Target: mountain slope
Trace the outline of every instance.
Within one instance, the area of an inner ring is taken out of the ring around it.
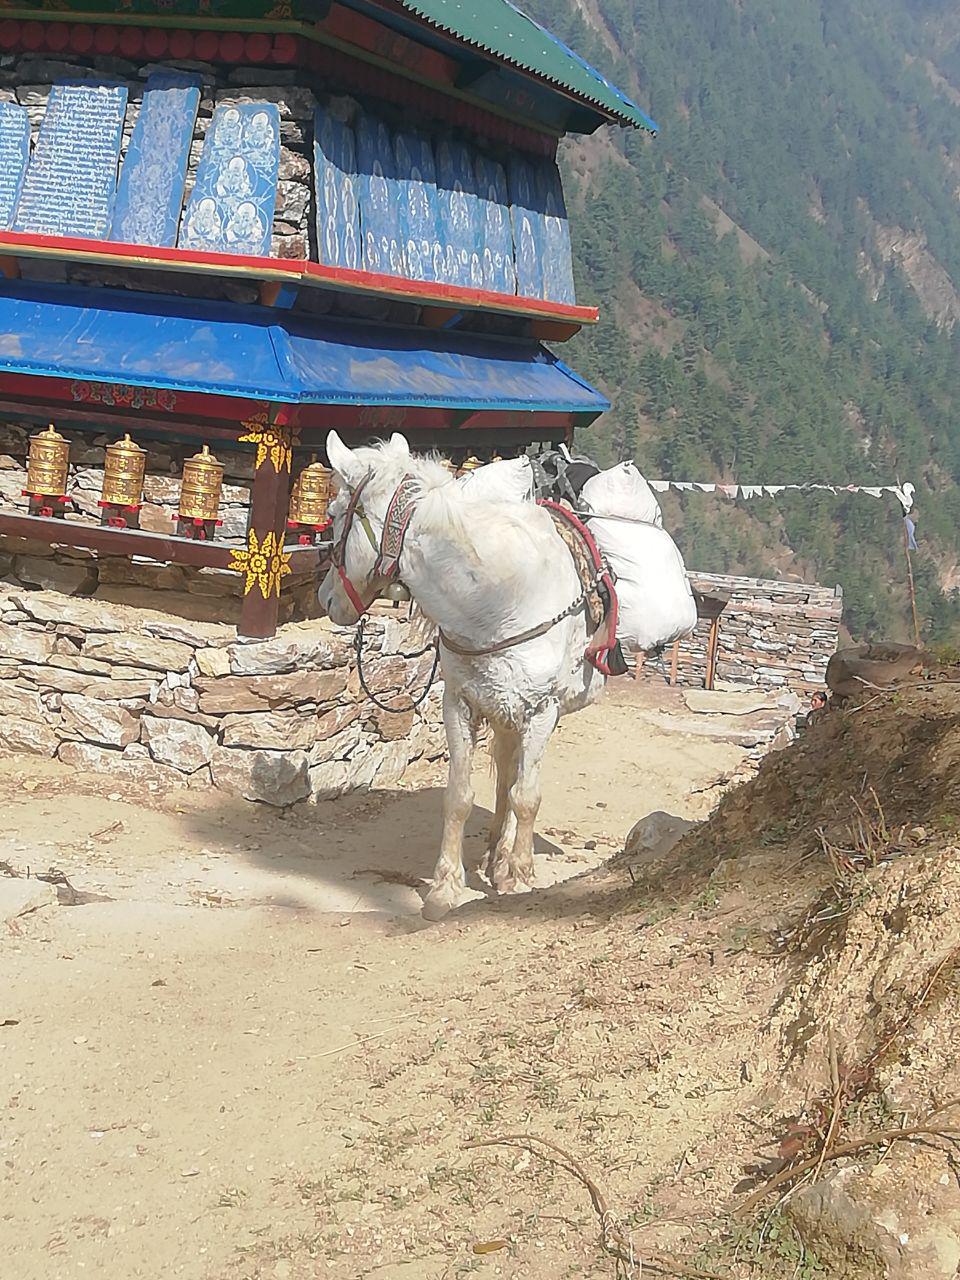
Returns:
[[[604,320],[574,343],[570,359],[610,393],[616,406],[588,444],[606,460],[633,455],[648,472],[675,478],[763,483],[888,483],[899,477],[917,484],[922,549],[914,564],[925,636],[945,640],[960,631],[960,601],[951,592],[960,555],[960,432],[953,426],[960,409],[960,205],[960,22],[940,0],[573,0],[532,0],[532,12],[638,96],[662,127],[656,141],[613,131],[564,148],[582,300],[598,300]],[[904,634],[908,617],[900,512],[892,499],[789,495],[732,506],[719,497],[695,495],[670,512],[689,563],[703,569],[798,573],[844,584],[848,625],[855,634]]]

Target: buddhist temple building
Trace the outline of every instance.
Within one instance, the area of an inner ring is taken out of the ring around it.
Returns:
[[[456,460],[567,439],[608,407],[603,396],[563,363],[554,349],[598,316],[575,298],[570,235],[555,152],[564,134],[588,134],[607,123],[654,131],[641,109],[572,51],[505,0],[167,0],[59,0],[48,5],[4,8],[0,27],[0,568],[27,584],[95,596],[109,581],[152,593],[196,596],[248,638],[271,637],[280,621],[307,615],[323,558],[322,442],[331,426],[355,443],[401,429],[417,447],[437,447]]]

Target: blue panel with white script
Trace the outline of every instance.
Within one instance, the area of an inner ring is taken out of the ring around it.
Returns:
[[[446,266],[445,275],[447,283],[478,289],[483,288],[482,250],[480,212],[473,159],[468,147],[461,142],[443,139],[436,149],[437,181]]]
[[[400,202],[400,226],[408,278],[429,281],[443,281],[445,277],[445,256],[441,233],[439,204],[433,150],[429,139],[421,134],[402,132],[395,137],[395,151]]]
[[[58,83],[51,88],[34,152],[27,167],[13,225],[15,232],[104,240],[110,228],[116,189],[118,163],[127,99],[126,87],[99,83]]]
[[[268,101],[218,106],[206,133],[194,187],[183,216],[178,246],[190,250],[254,256],[269,256],[277,195],[280,137],[280,119],[277,105]]]
[[[512,224],[505,171],[499,163],[485,156],[479,156],[475,162],[483,248],[482,255],[483,289],[511,295],[516,292],[516,274],[514,260]]]
[[[396,276],[405,276],[405,258],[402,244],[399,213],[400,195],[392,136],[384,123],[362,113],[356,127],[358,184],[361,224],[362,250],[361,259],[364,270]]]
[[[537,203],[543,214],[543,243],[542,276],[543,298],[573,305],[575,301],[571,240],[560,175],[556,165],[551,160],[544,160],[537,166],[536,179],[538,196]]]
[[[122,166],[111,228],[111,239],[119,242],[171,248],[176,245],[188,161],[200,98],[201,81],[199,77],[180,72],[163,70],[153,74],[147,79],[140,111]]]
[[[352,128],[327,110],[318,107],[314,122],[314,170],[318,256],[320,263],[332,267],[356,270],[361,267],[360,221],[355,141]]]
[[[24,175],[29,155],[30,131],[29,118],[25,108],[15,103],[1,102],[0,107],[0,229],[9,230],[20,194]]]
[[[516,156],[510,158],[508,172],[508,183],[511,206],[518,295],[543,298],[544,215],[538,203],[541,197],[537,190],[536,176],[532,164],[524,158]]]

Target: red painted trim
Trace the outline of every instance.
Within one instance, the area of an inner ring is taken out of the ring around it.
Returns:
[[[235,442],[244,422],[264,407],[264,402],[197,393],[166,392],[172,401],[167,409],[163,404],[105,404],[102,399],[77,400],[74,389],[98,384],[80,384],[75,379],[0,373],[0,414],[50,415],[56,422],[98,423],[119,429],[202,436],[212,441]],[[397,430],[420,438],[438,433],[456,433],[468,439],[473,429],[517,434],[519,426],[524,438],[563,436],[566,429],[578,424],[574,414],[542,412],[487,411],[473,413],[465,424],[461,410],[397,406],[279,405],[276,420],[283,426],[293,417],[300,432],[300,448],[307,450],[322,447],[330,429],[371,436]]]
[[[366,52],[386,60],[426,79],[453,86],[460,66],[455,60],[410,39],[379,23],[341,5],[334,2],[326,18],[317,23],[317,28],[335,39],[354,45]]]
[[[537,155],[554,156],[557,142],[556,134],[524,124],[522,108],[509,119],[481,102],[451,96],[460,64],[453,58],[422,45],[335,3],[326,18],[312,27],[301,24],[303,36],[283,32],[269,33],[150,27],[150,16],[143,15],[140,26],[112,24],[109,15],[89,15],[86,22],[71,22],[45,15],[33,20],[8,19],[0,22],[0,51],[97,53],[160,59],[168,56],[211,61],[309,67],[325,76],[338,91],[368,94],[405,107],[413,107],[422,115],[467,128],[479,135]]]
[[[341,291],[383,295],[427,306],[435,304],[454,309],[491,310],[544,320],[556,320],[579,325],[597,322],[599,309],[430,282],[412,280],[375,273],[330,267],[306,260],[243,256],[124,244],[113,242],[0,231],[0,250],[29,252],[29,256],[80,257],[84,259],[158,269],[165,267],[199,270],[207,268],[256,279],[271,278]]]

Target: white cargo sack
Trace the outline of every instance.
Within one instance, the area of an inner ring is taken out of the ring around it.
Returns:
[[[692,631],[697,622],[697,607],[680,552],[670,535],[653,524],[593,517],[588,522],[588,527],[617,579],[616,586],[620,606],[618,636],[625,650],[647,652],[669,644]]]
[[[455,481],[465,496],[472,500],[491,501],[517,501],[530,500],[533,495],[533,469],[526,457],[511,459],[502,459],[482,466],[467,472]]]
[[[633,462],[625,462],[592,476],[584,485],[580,494],[580,509],[602,515],[640,521],[662,528],[662,513],[658,502],[652,490]]]

